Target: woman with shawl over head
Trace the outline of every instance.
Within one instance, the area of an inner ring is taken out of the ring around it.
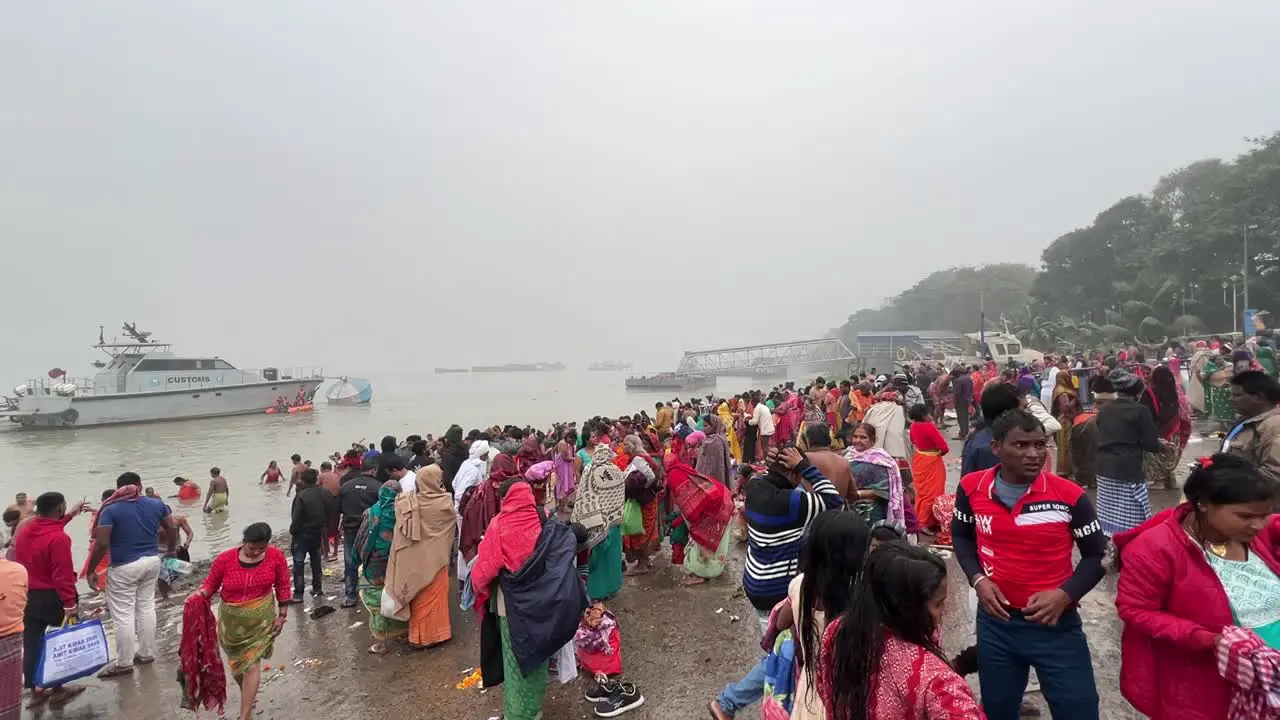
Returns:
[[[359,593],[361,602],[370,615],[369,627],[375,642],[369,649],[369,653],[381,655],[389,652],[385,642],[392,638],[404,636],[409,629],[406,621],[385,617],[381,612],[382,593],[385,583],[396,523],[396,498],[401,489],[398,481],[390,480],[381,486],[377,502],[366,511],[352,550],[358,557],[362,579]]]
[[[1161,443],[1161,451],[1144,454],[1144,471],[1147,481],[1158,487],[1176,489],[1175,473],[1182,452],[1189,440],[1192,428],[1189,406],[1182,394],[1173,371],[1161,365],[1151,371],[1149,381],[1139,399],[1140,404],[1148,409],[1154,419]]]
[[[659,548],[661,540],[658,527],[659,499],[665,487],[659,474],[662,470],[657,460],[646,452],[640,436],[632,434],[623,439],[624,450],[633,458],[623,471],[626,478],[626,499],[639,503],[643,522],[643,533],[638,535],[627,535],[622,539],[627,563],[635,563],[635,567],[626,571],[624,575],[639,575],[647,573],[651,567],[650,556]]]
[[[270,545],[271,527],[264,523],[256,523],[245,528],[241,545],[223,552],[215,559],[198,593],[207,599],[216,594],[221,594],[217,631],[219,644],[226,655],[233,677],[241,689],[240,720],[249,720],[254,717],[254,706],[261,679],[261,660],[271,658],[274,640],[286,622],[288,605],[291,599],[291,581],[289,569],[282,550]]]
[[[731,521],[734,509],[731,493],[725,485],[695,471],[688,461],[688,454],[681,439],[677,436],[672,443],[672,451],[666,458],[666,477],[670,503],[678,510],[683,521],[681,525],[687,533],[689,541],[685,549],[684,566],[690,576],[684,582],[688,585],[700,584],[723,574],[731,544]]]
[[[626,476],[613,462],[614,454],[607,444],[598,442],[598,438],[592,438],[596,441],[589,464],[584,468],[577,490],[570,522],[580,524],[587,530],[589,551],[587,587],[588,597],[593,601],[610,598],[621,589],[623,578],[623,544],[621,528],[626,487]]]
[[[730,456],[737,462],[741,462],[742,451],[735,425],[735,414],[732,406],[736,406],[736,399],[721,401],[717,408],[716,413],[724,429],[727,438]]]
[[[1078,402],[1077,380],[1069,371],[1060,371],[1056,374],[1051,396],[1051,412],[1058,421],[1060,426],[1055,438],[1057,449],[1055,472],[1062,477],[1071,478],[1075,475],[1071,457],[1071,439],[1075,424],[1074,420],[1080,409]]]
[[[452,637],[449,615],[449,578],[448,567],[455,534],[455,517],[451,495],[442,487],[443,470],[437,463],[421,469],[416,476],[416,493],[402,493],[394,502],[395,526],[384,586],[401,607],[400,618],[408,620],[408,642],[411,650],[418,650],[447,641]]]
[[[906,526],[903,485],[898,462],[884,449],[876,446],[876,427],[864,422],[854,427],[850,447],[846,452],[857,489],[858,500],[853,507],[869,524],[885,519],[898,526]]]
[[[517,474],[522,475],[532,466],[547,459],[543,455],[536,434],[531,432],[526,436],[516,452],[515,461]]]
[[[826,422],[826,418],[823,407],[819,404],[821,400],[816,400],[807,394],[802,397],[801,403],[803,408],[802,421],[798,428],[797,435],[797,443],[804,437],[804,431],[807,427]]]
[[[491,520],[499,511],[498,487],[508,478],[516,477],[514,460],[512,456],[501,452],[494,460],[487,479],[480,480],[472,495],[462,506],[459,540],[459,550],[464,566],[475,558],[479,544]],[[460,577],[465,578],[468,571],[460,570]]]
[[[785,397],[772,411],[775,418],[775,432],[771,444],[780,445],[789,442],[794,438],[797,427],[792,424],[794,415],[792,411],[793,406],[799,408],[802,414],[803,410],[799,396],[788,391]]]
[[[702,442],[696,465],[696,471],[728,486],[731,463],[730,447],[725,432],[725,427],[720,417],[716,415],[708,415],[706,421],[706,427],[705,438]]]
[[[1234,374],[1233,363],[1219,354],[1210,354],[1207,360],[1202,360],[1194,379],[1202,383],[1204,399],[1205,413],[1211,418],[1224,425],[1235,422],[1236,414],[1231,401],[1230,381]]]
[[[476,607],[479,614],[494,612],[498,613],[503,660],[503,720],[540,720],[549,679],[548,664],[544,662],[526,674],[521,671],[513,646],[499,579],[503,570],[512,573],[518,572],[534,552],[544,524],[534,501],[532,490],[526,482],[516,481],[510,485],[501,501],[501,510],[493,519],[480,543],[470,580],[476,595]]]

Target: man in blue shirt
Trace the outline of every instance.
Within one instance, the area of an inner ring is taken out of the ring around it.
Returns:
[[[110,551],[110,568],[106,582],[107,605],[115,625],[116,660],[99,674],[100,679],[132,674],[134,665],[154,663],[156,651],[155,591],[162,564],[158,549],[161,538],[167,543],[167,555],[174,554],[178,535],[170,510],[160,499],[143,496],[141,478],[137,473],[125,472],[117,480],[117,490],[100,508],[94,531],[94,547],[87,567],[96,568],[106,553]]]
[[[962,452],[961,478],[971,473],[989,469],[998,465],[999,461],[992,450],[992,435],[991,428],[996,418],[1008,411],[1021,408],[1022,397],[1015,386],[1002,382],[986,385],[981,397],[981,423],[972,435],[965,441]]]

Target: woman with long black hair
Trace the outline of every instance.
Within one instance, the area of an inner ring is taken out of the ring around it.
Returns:
[[[1150,411],[1154,419],[1160,440],[1161,451],[1144,455],[1144,470],[1147,481],[1157,487],[1176,489],[1175,475],[1181,454],[1189,439],[1192,428],[1189,406],[1183,397],[1174,374],[1168,367],[1160,366],[1151,371],[1148,384],[1138,402]]]
[[[853,595],[853,602],[846,613],[826,628],[818,671],[818,688],[830,720],[983,720],[985,716],[967,684],[943,657],[939,638],[947,591],[945,563],[934,554],[901,541],[883,544],[872,553]]]
[[[800,573],[791,582],[788,589],[789,604],[780,610],[777,625],[779,630],[792,629],[795,640],[795,654],[798,673],[791,716],[792,720],[826,720],[826,710],[816,688],[815,673],[827,619],[841,616],[851,605],[855,586],[862,572],[869,543],[869,528],[860,516],[852,512],[832,510],[819,514],[813,521],[799,559]]]

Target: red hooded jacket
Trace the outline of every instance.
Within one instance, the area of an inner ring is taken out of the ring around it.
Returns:
[[[14,543],[16,560],[28,570],[28,591],[45,590],[56,590],[64,608],[74,608],[78,602],[78,592],[76,588],[77,574],[73,563],[71,539],[65,531],[65,520],[37,516],[23,523],[17,531]]]
[[[1214,649],[1215,638],[1224,626],[1233,624],[1233,613],[1224,588],[1199,547],[1185,531],[1181,522],[1192,511],[1189,503],[1159,513],[1143,525],[1114,537],[1122,561],[1116,603],[1119,616],[1123,623],[1120,682],[1122,695],[1139,711],[1155,720],[1219,720],[1226,719],[1233,688],[1219,676]],[[1280,515],[1273,516],[1249,548],[1280,576]]]

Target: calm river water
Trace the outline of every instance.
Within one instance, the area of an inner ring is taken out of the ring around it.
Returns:
[[[453,422],[468,428],[507,423],[543,427],[559,420],[581,420],[594,415],[630,414],[672,397],[673,393],[638,393],[625,391],[625,373],[568,371],[557,373],[469,374],[404,373],[370,377],[375,392],[372,404],[361,407],[316,406],[316,412],[286,416],[264,415],[54,431],[16,431],[6,423],[0,430],[0,467],[9,468],[0,482],[0,498],[7,505],[16,492],[25,491],[33,498],[43,491],[60,490],[73,503],[85,498],[96,505],[104,488],[114,488],[115,477],[128,469],[136,472],[163,497],[176,492],[171,480],[178,475],[198,480],[206,488],[210,467],[218,466],[231,484],[229,512],[210,515],[200,513],[200,501],[185,507],[172,500],[173,511],[188,515],[196,534],[192,547],[193,559],[203,559],[233,544],[246,524],[263,520],[282,530],[287,523],[291,501],[283,486],[260,486],[257,481],[272,458],[287,467],[289,456],[296,452],[317,466],[325,457],[363,438],[378,440],[384,435],[441,434]],[[87,550],[88,516],[69,525],[78,564]],[[750,378],[724,378],[717,389],[722,393],[739,392],[751,386]]]

